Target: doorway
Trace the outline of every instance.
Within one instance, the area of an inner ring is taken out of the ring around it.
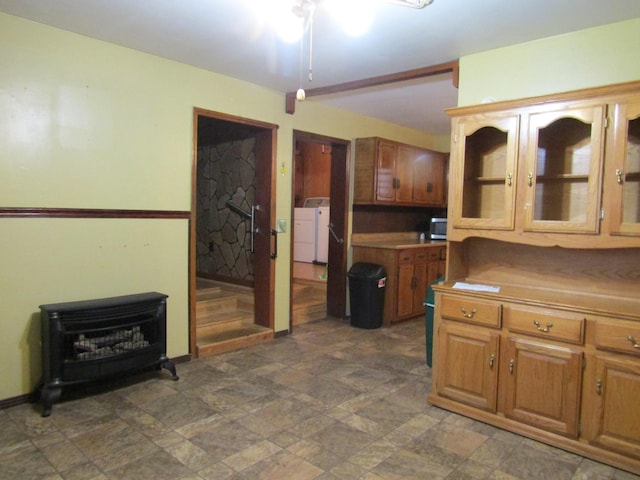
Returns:
[[[296,322],[302,323],[316,319],[312,313],[308,315],[297,312],[296,299],[299,294],[301,279],[303,283],[322,283],[325,290],[321,298],[324,315],[345,319],[346,313],[347,224],[348,216],[349,159],[350,141],[312,134],[306,132],[294,131],[293,140],[292,216],[291,287],[291,296],[290,331],[294,328]],[[317,233],[320,240],[316,240],[316,256],[310,258],[296,253],[296,248],[302,248],[314,229],[307,221],[296,221],[296,217],[305,219],[314,216],[306,209],[317,208]],[[319,244],[326,240],[326,254],[321,252]],[[324,214],[329,216],[328,221],[322,222],[320,217]],[[326,204],[323,199],[328,199],[328,208],[324,208]]]
[[[190,350],[195,359],[267,341],[273,337],[274,319],[274,263],[277,241],[272,227],[275,201],[272,197],[277,126],[196,108],[194,112],[194,152],[192,176],[192,200],[190,230],[189,274],[190,292]]]

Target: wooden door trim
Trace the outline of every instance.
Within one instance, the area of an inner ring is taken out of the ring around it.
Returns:
[[[345,201],[341,208],[341,213],[345,219],[343,231],[335,232],[345,240],[342,246],[342,261],[338,267],[341,274],[338,283],[333,285],[341,291],[341,298],[335,300],[337,306],[336,311],[326,313],[343,319],[346,314],[346,272],[347,262],[349,203],[350,157],[351,141],[297,130],[293,130],[292,147],[292,164],[291,171],[295,172],[296,162],[295,154],[296,143],[300,141],[309,143],[330,144],[333,150],[341,147],[345,149],[345,167],[342,173],[342,182]],[[294,244],[292,231],[290,246],[290,275],[289,329],[291,333],[293,326],[292,322],[293,316],[292,286],[293,272],[293,250]],[[293,231],[293,224],[295,204],[293,200],[295,189],[295,174],[291,178],[291,185],[292,199],[290,217]],[[333,217],[335,205],[332,204],[331,216]],[[327,304],[329,304],[329,292],[327,292]],[[330,255],[329,260],[331,260],[331,242],[330,245]],[[331,181],[332,185],[334,181],[332,177]],[[331,169],[333,170],[333,160]]]
[[[188,277],[189,321],[189,349],[193,359],[197,353],[196,320],[196,240],[197,171],[198,129],[198,117],[202,116],[258,128],[270,133],[270,152],[264,154],[270,154],[270,167],[264,169],[263,173],[269,176],[268,182],[269,188],[269,225],[274,225],[275,219],[275,181],[277,141],[277,135],[278,125],[231,115],[201,108],[193,107],[192,155],[191,188],[191,207],[189,220]],[[275,263],[269,259],[268,278],[268,296],[267,307],[268,311],[266,325],[273,330],[274,324],[275,295],[274,291],[275,279]],[[258,174],[258,162],[256,162],[256,177]]]

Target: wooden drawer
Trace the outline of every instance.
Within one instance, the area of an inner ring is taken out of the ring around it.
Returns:
[[[412,249],[408,249],[406,250],[402,250],[398,252],[398,264],[401,265],[411,263],[415,262],[414,261],[414,253],[415,253]]]
[[[506,327],[511,331],[544,338],[578,344],[584,344],[585,317],[565,312],[550,310],[509,306],[504,309],[503,315]]]
[[[429,261],[435,261],[440,260],[441,256],[441,248],[429,248],[430,249],[427,249]]]
[[[596,347],[599,349],[616,351],[636,355],[640,355],[640,322],[636,322],[611,319],[603,319],[601,318],[596,320],[595,337]]]
[[[488,301],[471,297],[462,297],[447,295],[442,295],[441,300],[440,313],[441,317],[449,319],[497,328],[501,328],[501,316],[502,306],[500,303]]]
[[[419,249],[415,251],[415,259],[416,263],[423,263],[427,262],[430,258],[430,250],[428,249]]]

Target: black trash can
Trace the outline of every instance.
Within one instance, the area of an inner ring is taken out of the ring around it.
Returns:
[[[439,277],[427,287],[427,295],[424,302],[425,308],[425,324],[426,346],[426,360],[427,366],[432,367],[433,334],[435,298],[435,293],[432,286],[446,279],[443,277]]]
[[[383,266],[375,264],[362,262],[359,262],[352,265],[347,275],[349,280],[349,288],[351,312],[351,325],[356,327],[368,329],[379,328],[382,324],[386,278],[386,272]]]

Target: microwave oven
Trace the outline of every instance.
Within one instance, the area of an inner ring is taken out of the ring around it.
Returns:
[[[430,222],[430,240],[446,240],[447,222],[447,218],[433,217]]]

